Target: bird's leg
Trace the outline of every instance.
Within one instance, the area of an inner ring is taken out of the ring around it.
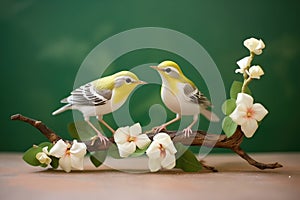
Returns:
[[[97,134],[98,135],[91,138],[92,142],[92,146],[98,137],[99,137],[100,141],[104,143],[105,145],[107,140],[108,141],[109,141],[108,138],[101,133],[89,120],[89,117],[86,117],[85,120],[88,124]]]
[[[108,125],[103,119],[102,116],[98,115],[97,118],[99,121],[100,122],[106,127],[114,134],[115,132],[115,130]]]
[[[198,114],[197,114],[193,116],[193,121],[192,122],[187,128],[183,129],[182,133],[183,132],[185,136],[185,137],[189,137],[193,132],[192,131],[192,127],[198,120]]]
[[[180,114],[176,114],[176,118],[173,119],[168,122],[165,123],[160,126],[156,127],[153,128],[154,132],[158,133],[159,132],[162,130],[166,129],[167,126],[181,119],[181,115]]]

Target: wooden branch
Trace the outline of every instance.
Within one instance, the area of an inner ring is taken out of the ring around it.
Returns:
[[[276,162],[277,163],[272,163],[268,164],[262,163],[256,161],[252,158],[238,146],[238,147],[231,149],[241,157],[246,160],[249,164],[254,166],[262,170],[267,169],[273,169],[283,167],[282,165]]]
[[[175,142],[180,142],[185,145],[192,146],[204,146],[214,148],[223,148],[230,149],[244,159],[250,164],[262,170],[265,169],[273,169],[282,167],[282,165],[278,163],[267,164],[258,162],[249,156],[240,146],[243,140],[244,135],[239,126],[236,131],[229,139],[224,135],[210,134],[203,131],[194,131],[190,137],[185,137],[182,132],[172,131],[165,130],[164,132],[170,135],[171,139]],[[55,142],[62,138],[40,121],[35,120],[24,116],[20,114],[17,114],[10,117],[13,120],[19,120],[28,123],[38,129],[41,133],[47,137],[50,142]],[[99,138],[95,141],[81,141],[86,144],[88,151],[92,152],[95,151],[107,150],[114,140],[112,136],[106,144],[102,143]],[[152,131],[146,133],[152,141],[156,133]]]
[[[39,130],[49,141],[54,142],[55,142],[61,139],[62,138],[55,133],[55,132],[50,129],[44,124],[40,121],[26,117],[20,114],[16,114],[11,116],[11,120],[17,120],[25,122],[31,125]]]

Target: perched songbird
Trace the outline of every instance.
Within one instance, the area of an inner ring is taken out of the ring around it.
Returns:
[[[183,130],[183,133],[187,136],[192,133],[192,127],[197,121],[200,113],[204,116],[211,121],[219,121],[219,118],[213,113],[206,109],[212,106],[210,102],[198,89],[192,81],[185,76],[180,68],[175,62],[171,61],[165,61],[156,66],[150,66],[154,69],[158,71],[160,75],[162,80],[161,95],[162,100],[167,107],[173,112],[177,114],[174,119],[154,129],[158,132],[165,128],[169,125],[179,120],[182,115],[193,115],[193,121],[188,127]]]
[[[73,91],[70,96],[62,100],[61,99],[61,103],[66,103],[68,104],[57,110],[52,113],[52,115],[55,115],[70,109],[75,110],[79,110],[83,115],[85,120],[93,129],[97,134],[101,141],[105,142],[108,141],[107,137],[101,134],[96,128],[88,119],[92,116],[96,116],[99,121],[104,125],[113,133],[115,132],[102,118],[103,115],[113,112],[122,106],[130,94],[137,85],[146,83],[140,80],[134,73],[127,71],[122,71],[115,74],[95,80],[84,85]]]

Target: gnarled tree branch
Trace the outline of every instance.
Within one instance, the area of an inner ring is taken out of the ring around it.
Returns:
[[[276,163],[267,164],[258,162],[249,156],[240,146],[243,140],[244,135],[239,126],[236,131],[229,139],[224,135],[210,134],[204,131],[194,131],[190,137],[185,137],[182,132],[172,131],[165,130],[164,132],[170,135],[171,139],[175,142],[180,142],[185,145],[198,146],[204,146],[214,148],[223,148],[230,149],[244,159],[250,164],[262,170],[265,169],[273,169],[282,167],[282,165],[276,162]],[[50,142],[55,142],[62,138],[40,121],[35,120],[24,116],[20,114],[18,114],[11,116],[11,120],[19,120],[28,123],[38,129],[41,133],[47,137]],[[108,149],[111,144],[115,142],[112,136],[107,144],[101,143],[99,139],[95,141],[83,141],[86,145],[89,152],[104,150]],[[156,133],[152,131],[147,132],[148,137],[152,140]]]

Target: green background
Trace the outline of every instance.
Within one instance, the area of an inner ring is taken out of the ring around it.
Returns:
[[[12,114],[19,113],[41,120],[63,137],[70,138],[67,131],[67,124],[73,121],[72,111],[56,116],[50,114],[62,104],[58,102],[72,90],[77,71],[88,53],[101,42],[113,35],[126,30],[141,27],[162,27],[175,30],[187,35],[201,44],[207,51],[216,63],[223,78],[228,94],[230,86],[233,80],[241,80],[241,76],[235,74],[236,61],[248,54],[242,43],[246,38],[253,37],[262,38],[266,44],[266,48],[261,56],[255,57],[254,63],[260,64],[264,68],[265,74],[259,81],[253,82],[250,86],[256,100],[263,103],[270,113],[264,120],[253,138],[244,140],[243,147],[248,151],[300,151],[299,116],[299,36],[299,13],[300,7],[296,1],[243,1],[239,0],[225,1],[140,1],[24,1],[8,0],[0,2],[0,27],[1,57],[0,61],[1,77],[0,81],[2,95],[1,99],[0,124],[1,130],[0,151],[24,151],[33,144],[37,144],[46,140],[37,130],[26,124],[9,120]],[[193,80],[193,72],[186,70],[189,64],[183,59],[171,53],[154,50],[141,50],[126,54],[117,59],[104,74],[109,74],[145,63],[157,63],[166,59],[172,59],[180,63],[187,76]],[[134,120],[146,125],[149,121],[149,116],[145,114],[152,103],[161,103],[158,85],[149,85],[136,90],[130,103]],[[110,114],[104,117],[113,127],[117,128]],[[200,82],[195,82],[203,92],[207,92],[206,86]],[[199,125],[204,130],[207,126],[207,121],[203,120]],[[137,105],[148,94],[147,103]],[[168,111],[168,119],[175,116]],[[169,128],[176,128],[175,124]]]

